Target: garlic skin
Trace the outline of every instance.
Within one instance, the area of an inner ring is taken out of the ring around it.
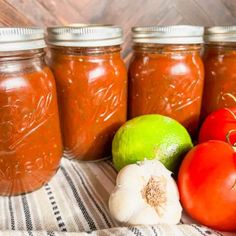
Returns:
[[[179,194],[177,186],[174,180],[171,176],[171,172],[165,168],[165,167],[159,160],[146,160],[135,164],[130,164],[121,169],[116,180],[116,186],[109,198],[109,209],[111,214],[117,221],[131,225],[149,225],[162,223],[173,224],[178,224],[181,218],[182,208],[179,199]]]

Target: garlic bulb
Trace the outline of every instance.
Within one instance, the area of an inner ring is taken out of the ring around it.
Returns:
[[[174,180],[171,176],[171,172],[165,168],[161,162],[157,160],[147,160],[134,164],[128,165],[119,172],[116,182],[116,186],[109,198],[109,209],[111,214],[116,220],[130,225],[155,224],[162,223],[175,224],[179,223],[181,217],[182,209],[179,199],[179,194],[177,186]]]

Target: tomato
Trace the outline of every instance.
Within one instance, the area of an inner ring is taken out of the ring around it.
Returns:
[[[200,130],[199,137],[199,142],[201,143],[210,140],[218,140],[227,141],[226,138],[227,134],[229,134],[230,140],[232,144],[236,142],[236,107],[232,108],[224,108],[216,111],[210,114],[205,120]]]
[[[186,156],[181,165],[178,176],[178,184],[180,195],[180,199],[183,207],[189,215],[200,223],[212,228],[225,231],[236,231],[236,154],[231,146],[223,141],[212,140],[195,146]]]

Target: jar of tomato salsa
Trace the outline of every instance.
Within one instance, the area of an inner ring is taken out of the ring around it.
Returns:
[[[42,29],[34,28],[0,28],[0,195],[16,195],[32,191],[39,188],[53,176],[59,167],[62,151],[62,147],[59,122],[55,84],[52,73],[46,65],[44,61],[44,50],[45,44],[44,39],[44,33]]]
[[[69,158],[74,158],[78,160],[94,161],[108,157],[111,152],[111,143],[114,134],[121,125],[126,121],[127,107],[127,74],[124,62],[121,58],[120,54],[122,39],[122,32],[121,28],[114,26],[84,25],[82,26],[54,27],[48,29],[48,43],[50,47],[50,64],[55,76],[58,92],[60,114],[65,156]]]
[[[205,46],[204,55],[205,77],[205,82],[203,98],[202,111],[202,118],[204,118],[210,113],[218,109],[226,107],[236,107],[236,26],[222,26],[220,27],[214,27],[206,28],[205,33]]]
[[[193,136],[198,126],[201,106],[202,95],[204,75],[203,64],[200,55],[200,50],[203,39],[203,27],[191,26],[166,26],[162,27],[155,26],[151,27],[133,27],[133,54],[129,68],[129,98],[128,102],[129,118],[145,114],[155,113],[171,117],[175,119],[184,125]]]

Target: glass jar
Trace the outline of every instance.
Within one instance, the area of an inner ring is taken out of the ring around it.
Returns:
[[[0,28],[0,195],[16,195],[32,191],[39,188],[53,176],[59,167],[62,151],[62,147],[55,84],[53,76],[50,70],[46,65],[44,61],[44,53],[43,49],[45,46],[43,29],[35,28]]]
[[[121,58],[120,54],[122,38],[122,32],[119,27],[111,26],[88,26],[82,26],[49,28],[48,32],[50,51],[51,55],[50,60],[50,64],[55,76],[58,90],[58,95],[61,118],[61,123],[64,146],[64,153],[66,157],[81,160],[92,161],[102,159],[108,157],[111,153],[111,144],[114,134],[121,125],[126,121],[127,111],[127,74],[124,62]]]
[[[203,32],[203,28],[194,26],[168,26],[164,27],[137,27],[133,28],[133,42],[134,40],[133,53],[129,68],[129,97],[128,101],[129,119],[141,115],[154,113],[168,116],[175,119],[185,126],[192,135],[194,135],[198,126],[201,107],[204,73],[203,66],[200,54]]]
[[[205,82],[203,98],[202,113],[202,117],[203,119],[210,113],[221,108],[236,107],[236,26],[222,26],[220,27],[214,27],[206,28],[205,41],[204,59],[205,73]]]

